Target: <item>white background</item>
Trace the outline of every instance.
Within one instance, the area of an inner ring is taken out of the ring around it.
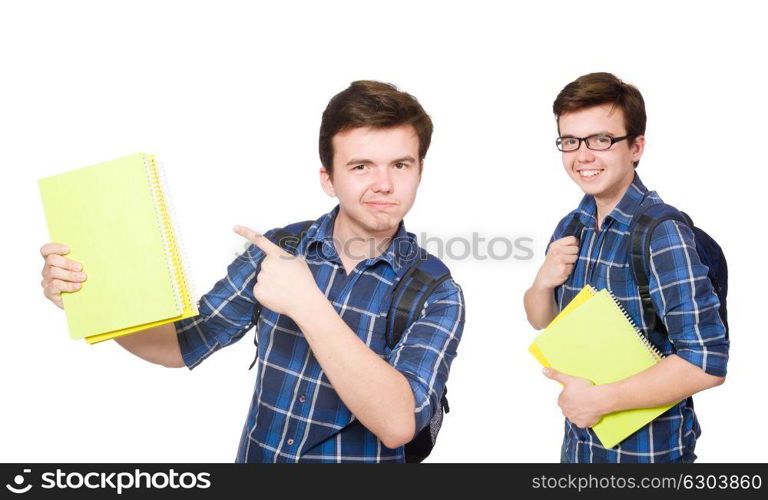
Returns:
[[[38,178],[142,151],[155,153],[165,166],[198,295],[209,290],[244,243],[230,229],[238,222],[262,230],[320,216],[336,204],[319,189],[317,143],[320,115],[330,97],[358,78],[392,82],[418,97],[436,124],[416,205],[405,219],[409,231],[442,236],[533,237],[536,258],[528,261],[446,260],[467,298],[467,324],[449,382],[451,406],[432,461],[557,462],[562,433],[557,384],[545,379],[526,349],[534,333],[526,322],[521,299],[543,258],[543,249],[557,221],[580,201],[580,192],[564,173],[554,143],[556,131],[550,105],[563,85],[589,71],[610,71],[641,88],[648,108],[647,150],[638,170],[647,186],[690,214],[723,245],[730,267],[729,310],[733,342],[727,383],[695,398],[703,433],[696,450],[702,462],[765,461],[765,361],[768,351],[763,317],[765,309],[766,90],[764,16],[757,2],[434,2],[131,2],[24,2],[0,7],[0,143],[2,163],[2,287],[0,461],[188,462],[233,460],[252,393],[255,372],[246,371],[253,354],[252,336],[210,358],[193,372],[150,365],[110,342],[94,346],[68,339],[64,313],[42,297],[39,247],[49,239],[36,184]]]

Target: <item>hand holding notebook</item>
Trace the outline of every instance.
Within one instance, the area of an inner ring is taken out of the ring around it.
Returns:
[[[649,343],[631,321],[613,296],[606,290],[596,291],[588,285],[578,294],[534,341],[528,349],[544,366],[551,367],[565,374],[584,378],[598,385],[612,383],[632,376],[653,366],[661,360],[661,356]],[[670,404],[658,407],[635,409],[608,414],[592,427],[604,447],[611,448],[675,405]]]
[[[604,414],[608,412],[605,407],[605,398],[601,397],[600,391],[589,379],[565,374],[548,367],[543,370],[545,377],[557,381],[563,388],[557,400],[562,412],[572,423],[581,428],[591,427],[598,423]]]

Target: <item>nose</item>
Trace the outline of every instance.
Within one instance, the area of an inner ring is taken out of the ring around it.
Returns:
[[[387,166],[381,166],[376,168],[373,180],[373,191],[376,192],[390,193],[393,189],[391,174],[391,169]]]
[[[581,141],[579,145],[579,149],[576,150],[577,158],[578,161],[583,163],[590,162],[594,159],[594,155],[592,150],[588,149],[585,141]]]

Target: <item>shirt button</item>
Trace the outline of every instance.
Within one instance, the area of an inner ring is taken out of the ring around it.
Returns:
[[[305,396],[303,395],[299,397],[299,401],[300,403],[304,403],[306,400]]]
[[[294,439],[290,438],[287,440],[287,444],[290,446],[294,444]]]

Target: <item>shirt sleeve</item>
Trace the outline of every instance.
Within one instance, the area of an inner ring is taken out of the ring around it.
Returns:
[[[199,315],[174,322],[183,359],[188,368],[192,369],[217,350],[241,339],[252,326],[252,315],[257,304],[252,291],[264,253],[259,248],[252,244],[228,266],[226,276],[217,282],[210,291],[203,295],[198,303]]]
[[[419,319],[410,325],[386,360],[406,378],[413,392],[415,404],[416,433],[425,427],[440,404],[451,364],[456,355],[463,330],[465,318],[465,310],[463,292],[458,284],[451,279],[442,283],[426,302],[423,312]]]
[[[702,263],[696,250],[693,232],[687,225],[673,220],[661,222],[654,232],[650,247],[650,268],[649,285],[652,300],[665,325],[671,342],[678,356],[699,367],[709,374],[716,376],[726,376],[729,346],[725,328],[719,313],[720,302],[708,276],[708,267]]]

